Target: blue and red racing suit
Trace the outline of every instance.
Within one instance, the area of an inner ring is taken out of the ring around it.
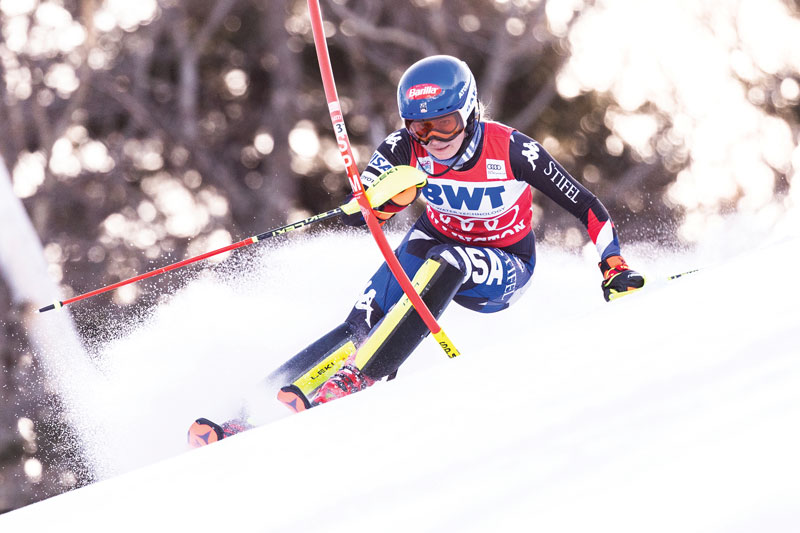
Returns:
[[[432,256],[442,257],[464,273],[464,281],[453,300],[469,309],[485,313],[495,312],[506,308],[521,295],[531,279],[535,264],[535,241],[532,229],[532,186],[582,221],[597,249],[601,260],[620,253],[617,233],[606,209],[598,199],[577,181],[537,142],[516,130],[497,122],[481,122],[456,166],[439,176],[449,166],[435,159],[403,129],[391,133],[375,151],[361,178],[367,188],[382,173],[394,166],[409,165],[425,170],[430,176],[422,194],[427,203],[426,211],[412,226],[395,252],[405,271],[412,278],[426,259]],[[346,321],[363,337],[402,296],[402,290],[385,263],[373,276]],[[364,223],[359,214],[352,216]]]

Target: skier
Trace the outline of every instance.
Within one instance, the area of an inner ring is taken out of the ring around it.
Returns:
[[[397,93],[399,112],[405,127],[390,134],[375,151],[360,179],[367,190],[384,172],[407,165],[427,173],[427,185],[409,188],[373,210],[378,218],[385,221],[423,195],[427,203],[426,211],[412,226],[394,252],[433,314],[438,318],[451,300],[479,313],[493,313],[509,307],[528,287],[535,265],[535,242],[532,227],[532,186],[582,221],[599,254],[603,296],[608,301],[644,286],[644,277],[630,269],[621,255],[617,233],[604,205],[574,178],[536,141],[509,126],[481,119],[475,78],[465,62],[451,56],[436,55],[421,60],[409,67],[400,80]],[[391,377],[429,332],[385,263],[374,274],[344,322],[300,352],[269,376],[266,381],[281,386],[277,398],[296,412],[363,390],[382,378]],[[194,447],[215,441],[251,427],[242,420],[229,421],[221,426],[201,417],[190,427],[189,440]],[[360,213],[341,217],[348,226],[365,223]]]

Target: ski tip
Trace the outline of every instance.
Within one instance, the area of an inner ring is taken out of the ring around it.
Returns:
[[[191,448],[198,448],[218,441],[224,439],[224,432],[221,426],[205,418],[199,418],[191,425],[187,433],[187,439],[188,443]]]
[[[294,385],[291,385],[281,388],[277,395],[277,399],[292,411],[298,413],[308,409],[312,406],[309,401],[300,389]]]

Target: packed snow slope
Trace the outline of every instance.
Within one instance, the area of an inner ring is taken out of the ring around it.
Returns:
[[[602,301],[594,252],[540,247],[533,286],[513,308],[494,315],[479,315],[451,305],[440,321],[463,355],[450,361],[428,338],[393,381],[296,416],[248,392],[269,371],[344,317],[380,258],[364,233],[334,233],[294,239],[231,258],[215,269],[208,269],[149,316],[95,349],[100,378],[77,378],[70,396],[74,420],[84,430],[84,448],[100,481],[0,517],[0,531],[340,531],[753,532],[797,532],[800,522],[800,236],[743,239],[733,220],[714,243],[688,252],[668,252],[630,245],[623,247],[629,263],[649,277],[648,289],[609,304]],[[197,415],[222,420],[233,415],[246,395],[265,425],[201,450],[185,450],[185,429]],[[669,282],[667,275],[700,267],[699,271]]]

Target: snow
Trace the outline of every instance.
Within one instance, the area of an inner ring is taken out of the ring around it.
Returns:
[[[800,522],[800,321],[799,234],[792,230],[757,236],[728,232],[690,251],[668,251],[622,243],[628,263],[648,276],[649,289],[609,304],[602,300],[593,249],[583,254],[540,245],[533,286],[513,308],[494,315],[478,315],[452,305],[440,321],[463,355],[448,360],[432,340],[426,340],[401,371],[397,379],[300,415],[291,415],[265,394],[247,392],[268,372],[344,317],[380,258],[365,233],[336,233],[288,239],[232,256],[221,270],[209,269],[112,342],[92,347],[101,369],[100,378],[77,377],[72,414],[78,426],[93,429],[83,437],[99,482],[0,516],[0,531],[52,531],[55,524],[69,531],[392,531],[703,532],[796,531]],[[197,415],[222,420],[233,415],[245,395],[265,425],[200,450],[185,450],[185,430]],[[669,282],[667,275],[700,267],[700,271]],[[725,229],[747,226],[747,221],[732,219]]]

